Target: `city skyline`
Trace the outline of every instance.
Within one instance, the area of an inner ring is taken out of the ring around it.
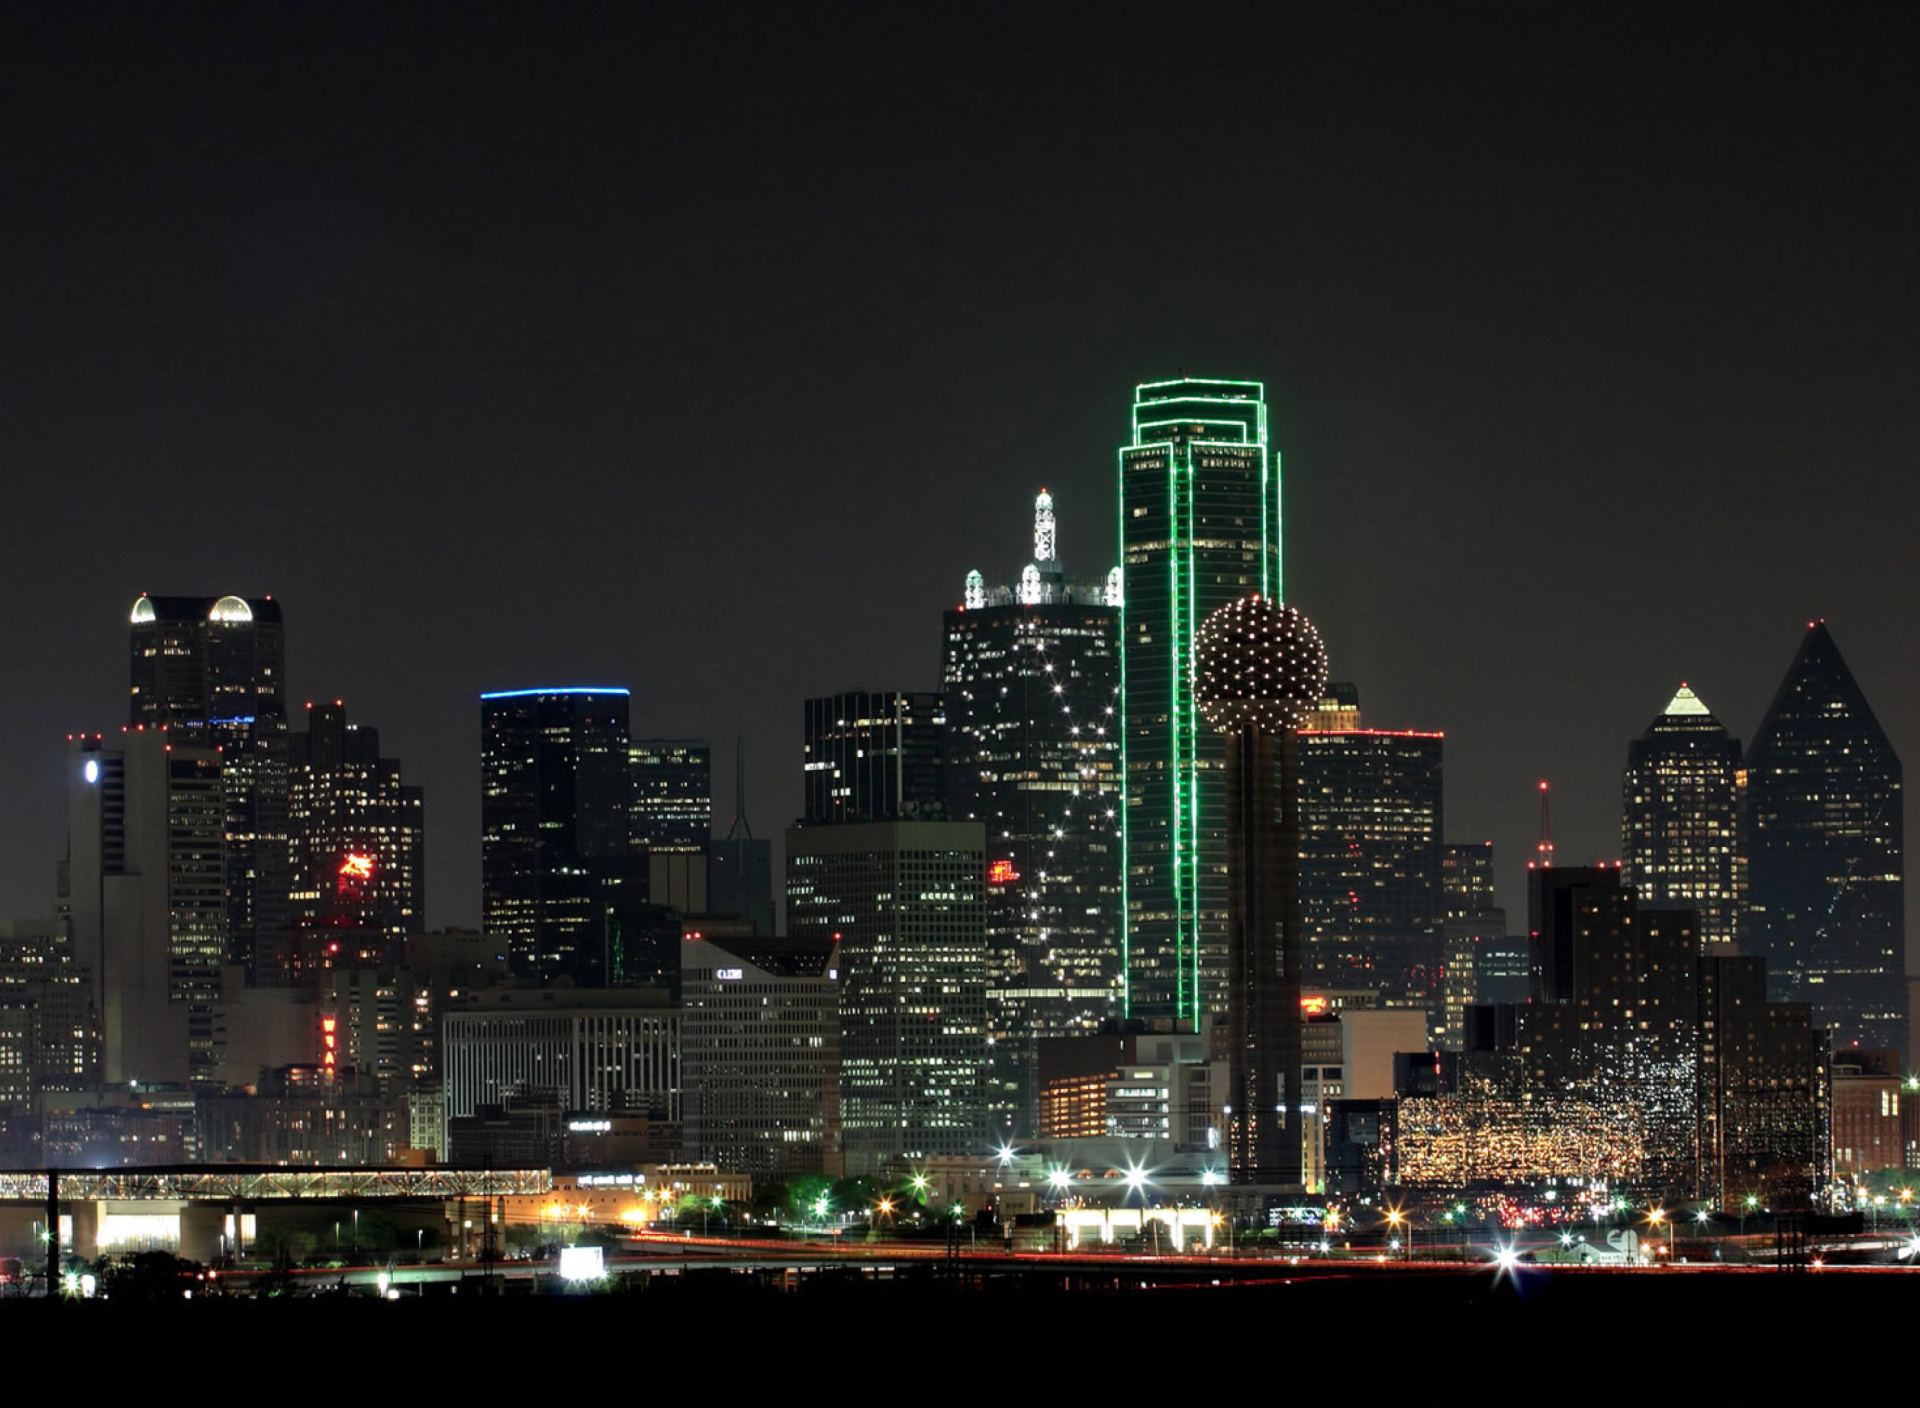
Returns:
[[[846,689],[933,687],[931,622],[1039,484],[1059,501],[1064,557],[1109,556],[1113,453],[1132,386],[1183,372],[1263,380],[1287,477],[1289,595],[1320,624],[1375,715],[1447,732],[1449,842],[1494,838],[1500,903],[1518,914],[1538,777],[1552,777],[1559,855],[1569,862],[1617,855],[1620,752],[1683,679],[1751,739],[1805,619],[1825,616],[1899,752],[1920,735],[1920,694],[1905,644],[1906,398],[1912,134],[1892,12],[1863,9],[1820,26],[1665,16],[1655,45],[1636,21],[1466,11],[1411,30],[1324,15],[1277,18],[1253,36],[1290,55],[1288,83],[1240,100],[1230,52],[1187,123],[1165,125],[1097,88],[1136,39],[1051,32],[1001,47],[1004,22],[907,66],[883,62],[909,35],[881,27],[861,38],[880,125],[783,77],[824,40],[791,29],[710,46],[701,19],[558,41],[552,66],[528,74],[511,36],[400,18],[392,31],[129,25],[69,51],[55,22],[8,47],[53,118],[22,127],[45,151],[22,166],[21,206],[60,215],[8,228],[9,267],[21,270],[2,448],[17,471],[8,580],[39,599],[16,648],[51,681],[0,703],[0,899],[15,918],[44,911],[62,823],[61,737],[116,724],[127,607],[139,592],[272,594],[288,611],[287,700],[350,698],[430,797],[429,911],[437,925],[478,922],[480,847],[470,702],[481,691],[539,679],[613,679],[633,687],[636,735],[713,739],[717,794],[731,788],[730,739],[745,736],[753,809],[770,835],[800,811],[797,701]],[[1131,226],[1141,155],[1175,156],[1218,186],[1260,155],[1245,220]],[[729,76],[701,62],[650,94],[619,96],[614,79],[642,39],[659,52],[729,54]],[[982,127],[918,96],[971,92],[986,72],[1022,97]],[[450,74],[541,94],[539,125],[494,115]],[[632,136],[662,123],[705,139],[636,156]],[[331,101],[338,76],[371,62],[350,113]],[[883,209],[853,171],[883,170],[900,188]],[[991,171],[998,185],[983,203],[949,173]],[[1058,78],[1021,54],[1087,52]],[[1188,131],[1249,132],[1194,155]],[[706,332],[754,322],[752,346]]]

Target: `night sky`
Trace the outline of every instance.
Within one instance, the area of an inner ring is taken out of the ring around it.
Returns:
[[[1812,616],[1825,616],[1899,752],[1920,764],[1920,663],[1912,649],[1915,436],[1920,432],[1920,90],[1912,8],[1563,5],[1000,10],[975,6],[15,7],[0,22],[0,451],[10,663],[0,705],[0,913],[41,914],[64,846],[63,736],[125,721],[127,611],[138,592],[273,594],[286,609],[292,700],[341,697],[427,789],[431,923],[478,922],[478,692],[537,684],[630,684],[635,732],[713,737],[720,824],[731,815],[731,739],[745,735],[754,830],[773,835],[799,810],[801,699],[841,689],[933,686],[941,624],[972,566],[1003,582],[1028,559],[1031,495],[1053,490],[1068,568],[1095,577],[1115,562],[1115,460],[1135,383],[1182,373],[1263,379],[1285,468],[1287,596],[1315,619],[1372,723],[1446,730],[1449,838],[1493,840],[1517,929],[1540,776],[1552,779],[1561,860],[1617,856],[1624,749],[1687,679],[1739,738],[1750,739]]]

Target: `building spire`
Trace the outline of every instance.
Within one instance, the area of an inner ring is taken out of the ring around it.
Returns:
[[[741,838],[752,839],[751,825],[747,817],[743,736],[736,735],[735,812],[725,839],[732,840]]]
[[[1043,486],[1035,501],[1034,528],[1034,559],[1036,564],[1044,565],[1052,563],[1056,556],[1056,523],[1051,496]]]

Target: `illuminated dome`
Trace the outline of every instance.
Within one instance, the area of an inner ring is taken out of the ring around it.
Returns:
[[[220,598],[214,603],[208,614],[208,620],[215,622],[238,623],[252,622],[253,617],[252,610],[245,600],[236,596],[228,595]]]
[[[1328,655],[1316,628],[1297,610],[1256,595],[1230,603],[1209,614],[1198,630],[1195,649],[1195,687],[1200,710],[1212,725],[1226,732],[1249,727],[1272,734],[1296,725],[1320,701],[1328,676]]]
[[[129,618],[132,624],[151,623],[157,618],[151,600],[143,594],[134,604]]]

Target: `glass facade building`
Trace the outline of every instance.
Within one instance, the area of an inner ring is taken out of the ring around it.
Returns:
[[[1767,958],[1774,999],[1810,1002],[1816,1025],[1832,1033],[1835,1045],[1906,1051],[1902,765],[1823,622],[1813,622],[1747,754],[1741,835],[1748,869],[1741,948]]]
[[[1251,593],[1281,595],[1281,505],[1279,456],[1269,451],[1264,387],[1256,382],[1183,379],[1138,386],[1133,407],[1131,441],[1119,450],[1120,551],[1124,586],[1122,628],[1124,827],[1124,943],[1128,1015],[1188,1022],[1224,1008],[1226,929],[1224,737],[1201,724],[1193,695],[1193,639],[1200,622],[1216,609]]]
[[[616,688],[569,687],[492,693],[481,696],[483,924],[486,932],[504,941],[514,975],[544,981],[565,976],[586,987],[603,985],[608,965],[603,873],[630,860],[630,788],[629,691]]]
[[[945,743],[944,702],[936,692],[851,691],[804,702],[804,825],[940,818],[944,806],[942,761]]]
[[[1107,583],[1070,582],[1051,555],[1029,565],[1018,586],[989,590],[971,573],[967,603],[944,614],[942,688],[946,703],[950,817],[984,824],[986,845],[987,1000],[993,1055],[990,1098],[1002,1133],[1033,1138],[1039,1122],[1033,1043],[1044,1038],[1089,1034],[1121,1014],[1119,786],[1119,610],[1108,599]],[[1052,549],[1052,499],[1042,491],[1035,546]]]
[[[703,739],[639,739],[630,743],[631,783],[631,840],[634,845],[650,851],[694,852],[704,849],[712,838],[713,811],[710,743]]]

